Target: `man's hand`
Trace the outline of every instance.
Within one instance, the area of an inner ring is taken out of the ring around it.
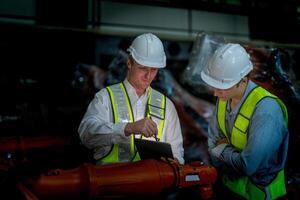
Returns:
[[[217,141],[217,145],[224,144],[222,143],[231,144],[229,143],[227,138],[223,138]]]
[[[138,121],[132,123],[128,123],[125,127],[124,131],[126,136],[128,136],[131,134],[141,134],[146,137],[151,137],[157,135],[158,133],[157,125],[156,124],[152,119],[148,118],[145,118]]]
[[[222,153],[226,147],[227,146],[231,144],[229,143],[227,138],[223,138],[217,141],[217,145],[213,148],[211,150],[211,154],[217,158],[220,159],[222,158],[220,157]]]

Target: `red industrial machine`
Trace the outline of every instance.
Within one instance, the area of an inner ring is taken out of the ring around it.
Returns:
[[[199,162],[194,162],[185,165],[181,165],[177,163],[157,160],[145,160],[137,162],[100,165],[85,164],[77,168],[69,170],[54,170],[38,177],[38,178],[29,180],[26,184],[32,193],[31,195],[28,195],[28,190],[23,190],[27,199],[46,199],[69,198],[92,199],[96,199],[112,197],[140,196],[158,195],[167,190],[177,188],[181,188],[195,186],[199,189],[199,199],[207,199],[212,197],[213,192],[212,187],[217,177],[216,169],[210,166],[206,166]],[[33,193],[36,197],[32,198]]]
[[[71,149],[78,149],[79,145],[75,145],[70,138],[58,136],[38,136],[34,137],[20,136],[8,136],[0,138],[0,170],[7,171],[13,168],[18,167],[17,171],[15,169],[12,171],[17,172],[26,173],[26,170],[22,172],[22,167],[19,166],[29,165],[35,165],[35,167],[40,169],[45,168],[53,166],[51,165],[47,166],[47,164],[52,163],[55,165],[60,160],[66,160],[66,156],[67,152],[64,150]],[[77,152],[77,159],[80,156]]]
[[[47,136],[29,137],[17,136],[14,136],[10,137],[1,137],[0,140],[0,152],[20,152],[24,153],[28,151],[29,150],[36,149],[40,149],[47,148],[51,146],[59,146],[72,145],[71,140],[65,137],[53,136]]]
[[[144,160],[136,162],[111,164],[107,165],[94,165],[90,163],[83,164],[76,168],[65,170],[58,169],[49,171],[45,174],[40,175],[34,174],[34,178],[29,173],[25,175],[26,179],[18,182],[16,186],[23,195],[24,198],[29,200],[46,199],[60,199],[64,198],[81,199],[95,199],[112,198],[135,197],[158,196],[166,192],[179,188],[192,188],[199,192],[199,199],[207,199],[213,196],[213,192],[212,187],[217,177],[216,169],[199,162],[193,162],[185,165],[181,165],[175,162],[159,160]],[[0,139],[0,152],[20,152],[24,155],[34,149],[40,150],[51,147],[60,146],[72,146],[71,140],[64,137],[44,136],[38,137],[6,137]],[[8,172],[10,168],[16,167],[20,162],[13,164],[5,165],[6,162],[0,162],[6,166],[4,171]],[[22,177],[21,173],[27,173],[21,170],[15,177]],[[41,164],[41,169],[46,169]],[[6,161],[3,157],[2,161]]]

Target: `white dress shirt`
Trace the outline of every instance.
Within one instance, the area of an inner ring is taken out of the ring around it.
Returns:
[[[113,123],[113,114],[110,99],[106,89],[103,89],[98,92],[90,103],[84,116],[81,122],[78,130],[82,143],[87,147],[94,150],[94,158],[97,160],[104,156],[110,151],[112,144],[119,144],[120,151],[131,153],[129,148],[128,150],[128,145],[122,145],[122,143],[128,143],[128,137],[132,136],[125,136],[124,129],[127,123],[121,122]],[[171,102],[169,98],[166,98],[166,107],[164,128],[161,136],[160,141],[170,143],[173,151],[173,156],[178,159],[181,164],[184,164],[183,154],[184,152],[182,134],[178,115],[173,103]],[[148,87],[144,94],[139,97],[131,84],[125,78],[124,84],[129,96],[135,121],[145,118],[145,111],[149,94],[149,89]],[[149,140],[155,140],[153,137],[149,138],[143,138]],[[140,138],[140,135],[135,135],[136,138]],[[124,163],[129,160],[123,160]],[[157,123],[157,122],[153,119]]]

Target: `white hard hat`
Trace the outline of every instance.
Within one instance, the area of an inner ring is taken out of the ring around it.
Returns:
[[[140,35],[139,36],[135,38],[128,50],[136,62],[144,66],[155,68],[164,68],[166,65],[166,56],[165,54],[163,45],[161,41],[158,37],[151,33],[148,33]]]
[[[201,73],[201,77],[204,82],[213,87],[219,89],[227,89],[235,85],[253,69],[253,65],[250,60],[250,56],[242,46],[238,44],[233,44],[229,43],[221,46],[216,50],[207,66],[202,69]]]

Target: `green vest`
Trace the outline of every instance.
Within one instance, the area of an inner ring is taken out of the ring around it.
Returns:
[[[247,134],[250,121],[252,115],[254,111],[256,106],[263,98],[268,97],[274,98],[280,106],[283,113],[286,125],[287,127],[288,121],[288,115],[287,110],[283,102],[277,97],[261,87],[256,87],[249,93],[246,99],[241,106],[234,123],[231,133],[231,139],[230,143],[239,151],[242,151],[245,147],[247,143]],[[265,199],[268,197],[268,199],[275,199],[282,196],[286,194],[284,172],[285,171],[281,170],[270,184],[264,187],[255,185],[248,177],[242,177],[235,180],[231,180],[225,175],[223,178],[223,182],[229,189],[238,194],[248,199],[254,199],[256,200]],[[226,127],[226,117],[225,119],[227,104],[229,102],[219,100],[217,104],[217,118],[220,129],[229,141],[229,139]],[[265,192],[268,191],[268,195]]]
[[[113,119],[114,123],[122,122],[126,122],[130,123],[135,121],[130,100],[124,83],[121,83],[110,86],[106,88],[109,95],[112,109],[113,113]],[[148,98],[146,112],[144,117],[151,117],[157,121],[159,125],[157,138],[160,139],[162,134],[165,120],[166,96],[150,87],[149,92],[150,93]],[[103,157],[98,160],[97,163],[114,163],[119,162],[119,144],[113,144],[110,152]],[[131,161],[136,161],[141,160],[134,144],[134,138],[135,140],[134,134],[131,134],[130,143],[131,154],[132,156]]]

